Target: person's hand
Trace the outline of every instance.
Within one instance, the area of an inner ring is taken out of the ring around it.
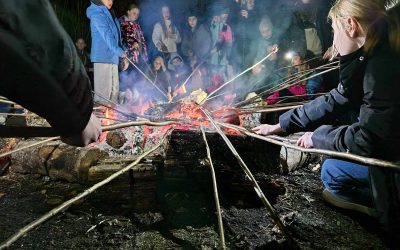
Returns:
[[[92,114],[88,123],[83,131],[79,134],[73,135],[74,136],[62,137],[61,140],[65,143],[74,146],[82,147],[94,142],[98,141],[99,138],[102,132],[101,123],[99,119],[94,115]]]
[[[140,47],[138,42],[134,42],[133,45],[133,46],[135,49],[139,49]]]
[[[248,17],[248,11],[246,10],[241,10],[241,16],[247,19]]]
[[[326,51],[323,56],[323,60],[327,60],[331,59],[332,54],[332,50],[335,49],[331,46],[332,47],[329,47]]]
[[[219,23],[221,20],[220,16],[214,16],[212,22],[213,23]]]
[[[121,71],[123,71],[127,70],[129,66],[129,62],[127,58],[125,57],[126,58],[122,58],[120,67],[121,69]]]
[[[307,148],[311,148],[313,147],[313,143],[312,138],[313,132],[307,132],[297,140],[296,145],[302,147]]]
[[[260,74],[263,69],[264,67],[265,69],[265,65],[261,64],[260,64],[256,66],[252,69],[252,73],[255,75],[256,75]]]
[[[281,129],[279,122],[278,124],[272,125],[267,124],[263,124],[252,129],[252,131],[256,133],[257,134],[266,136],[269,135],[273,135],[278,134],[283,132],[282,127]]]
[[[269,61],[273,61],[277,60],[277,55],[276,51],[274,54],[273,52],[278,50],[278,46],[279,45],[275,44],[271,46],[268,46],[267,49],[267,55],[271,53],[273,53],[268,59]]]
[[[162,49],[162,43],[160,41],[156,43],[156,45],[157,49],[161,51]]]
[[[129,89],[127,89],[125,93],[125,103],[129,103],[132,102],[133,98],[133,92]]]
[[[124,58],[122,59],[127,58],[127,52],[123,52],[123,55],[122,53],[121,58]]]

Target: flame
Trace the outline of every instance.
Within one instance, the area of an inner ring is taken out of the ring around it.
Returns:
[[[146,113],[145,112],[151,108],[155,107],[154,106],[153,102],[150,100],[143,100],[142,98],[138,98],[140,99],[134,103],[131,104],[130,109],[133,113],[140,114],[142,115]]]
[[[187,92],[186,88],[183,84],[182,86],[178,88],[175,92],[177,94],[186,94]]]

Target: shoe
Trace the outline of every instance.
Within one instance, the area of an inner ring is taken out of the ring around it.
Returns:
[[[326,189],[324,189],[322,195],[324,200],[328,203],[334,206],[339,207],[345,209],[356,211],[366,214],[370,216],[375,217],[377,216],[377,212],[375,209],[362,205],[344,200],[334,195]]]

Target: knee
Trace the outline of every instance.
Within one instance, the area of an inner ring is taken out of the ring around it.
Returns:
[[[337,161],[333,159],[329,159],[325,160],[322,166],[321,173],[321,178],[324,183],[328,183],[331,182],[333,177],[336,176],[335,172],[337,172]]]

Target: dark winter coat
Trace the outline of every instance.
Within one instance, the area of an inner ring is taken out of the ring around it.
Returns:
[[[182,52],[184,56],[189,56],[188,51],[192,51],[197,56],[199,60],[207,59],[208,56],[211,50],[212,44],[210,31],[202,24],[198,24],[196,28],[192,32],[191,28],[187,28],[183,34],[183,37],[181,47]]]
[[[84,129],[88,122],[92,111],[93,105],[90,82],[83,65],[78,56],[74,44],[59,22],[49,1],[15,0],[11,1],[0,1],[0,70],[1,74],[0,87],[0,94],[45,118],[61,135],[71,135],[79,133]]]
[[[327,96],[322,96],[303,106],[287,112],[280,117],[280,124],[285,132],[290,133],[315,130],[312,139],[315,148],[319,148],[351,153],[363,156],[371,157],[400,162],[400,131],[398,127],[400,123],[400,56],[390,49],[387,42],[381,42],[371,56],[365,56],[362,49],[341,58],[340,82],[337,88],[332,90]],[[393,231],[395,227],[400,230],[400,173],[389,170],[370,166],[371,185],[375,206],[380,213],[380,220]],[[329,125],[334,124],[336,117],[350,110],[358,110],[358,121],[350,125],[341,126]]]

